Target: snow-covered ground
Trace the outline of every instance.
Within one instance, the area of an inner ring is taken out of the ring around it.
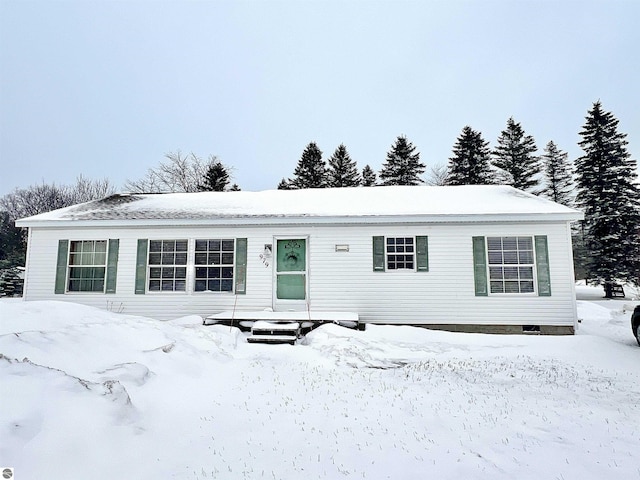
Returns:
[[[331,325],[318,328],[300,345],[269,346],[249,344],[237,329],[219,326],[203,327],[198,316],[165,322],[117,314],[69,303],[2,300],[0,311],[0,467],[15,467],[15,479],[335,479],[339,478],[372,479],[640,479],[640,351],[629,329],[630,310],[637,301],[604,300],[584,287],[579,290],[580,329],[575,337],[505,336],[439,332],[407,327],[373,326],[362,332]]]

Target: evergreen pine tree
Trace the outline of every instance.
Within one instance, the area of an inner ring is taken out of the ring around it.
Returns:
[[[618,120],[609,112],[605,112],[599,100],[587,114],[586,121],[580,133],[582,139],[579,144],[585,154],[575,161],[577,192],[576,202],[583,208],[585,216],[583,223],[584,241],[589,261],[587,266],[590,280],[605,285],[605,291],[609,296],[611,291],[607,287],[617,281],[630,281],[637,283],[640,261],[640,249],[638,239],[640,219],[639,198],[637,182],[637,165],[628,152],[626,146],[626,135],[618,132]]]
[[[568,160],[568,154],[559,149],[552,140],[545,145],[544,153],[541,157],[544,174],[544,186],[540,193],[544,197],[566,206],[574,206],[574,188],[571,164]],[[571,226],[574,272],[575,278],[588,278],[587,266],[588,262],[588,256],[585,246],[582,222],[573,222]]]
[[[379,175],[383,185],[417,185],[424,182],[419,176],[425,171],[425,165],[420,162],[420,156],[419,152],[415,152],[416,148],[405,136],[398,136],[390,151],[387,154],[386,162],[383,165]]]
[[[328,161],[327,182],[329,187],[348,187],[359,186],[361,183],[359,174],[357,167],[356,162],[352,160],[344,144],[340,144]]]
[[[568,206],[572,205],[572,200],[573,184],[571,168],[568,159],[568,154],[559,149],[553,141],[549,141],[545,147],[544,152],[541,158],[543,164],[545,185],[541,191],[541,195],[555,202]]]
[[[494,156],[493,165],[507,172],[511,177],[510,184],[516,188],[534,193],[537,193],[536,189],[539,184],[539,175],[541,171],[540,161],[538,157],[533,154],[537,149],[533,137],[525,134],[520,124],[514,121],[512,116],[507,123],[507,128],[501,132],[497,142],[498,144],[493,153]]]
[[[368,187],[376,185],[377,179],[376,173],[373,170],[369,165],[365,165],[362,171],[362,186]]]
[[[490,154],[489,143],[483,139],[481,133],[473,130],[470,126],[465,126],[457,140],[453,148],[453,157],[449,158],[448,173],[446,185],[474,185],[489,184],[493,183],[490,161]]]
[[[216,191],[220,192],[225,190],[230,181],[229,174],[226,167],[218,160],[211,162],[205,173],[201,183],[197,186],[199,191]]]
[[[290,190],[295,189],[292,185],[292,181],[289,179],[282,178],[277,187],[278,190]]]
[[[15,227],[15,223],[8,212],[4,211],[0,211],[0,269],[18,266],[23,266],[25,261],[26,245],[26,239],[23,240],[22,228]]]
[[[295,188],[323,188],[327,186],[326,169],[326,164],[322,157],[322,153],[315,142],[310,142],[303,152],[301,157],[294,171],[294,178],[290,181]]]

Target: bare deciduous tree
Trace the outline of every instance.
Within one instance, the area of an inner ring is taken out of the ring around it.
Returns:
[[[193,153],[185,156],[179,152],[165,154],[166,160],[161,162],[158,167],[150,168],[145,177],[139,180],[127,180],[123,188],[134,193],[158,193],[181,192],[197,192],[211,165],[219,161],[213,154],[205,161]]]
[[[0,200],[0,209],[7,212],[13,221],[17,219],[35,215],[71,205],[105,197],[115,193],[115,189],[108,179],[96,180],[91,180],[79,175],[74,185],[39,184],[20,189],[16,188],[13,192],[3,196]]]
[[[44,183],[39,185],[33,185],[27,188],[20,189],[16,188],[12,193],[7,194],[0,199],[0,208],[8,213],[10,217],[13,221],[20,218],[31,216],[67,206],[69,205],[67,187]]]
[[[447,165],[443,164],[437,164],[430,167],[426,177],[425,183],[430,186],[443,186],[447,184],[448,174],[448,170]]]
[[[75,185],[66,188],[68,189],[69,200],[70,204],[84,203],[89,201],[106,197],[115,193],[116,189],[111,183],[109,179],[105,178],[96,180],[87,179],[81,173],[76,179]]]
[[[0,231],[0,264],[7,266],[23,265],[26,249],[26,230],[15,227],[14,223],[17,219],[36,215],[75,204],[105,197],[115,193],[115,189],[108,179],[96,180],[90,180],[81,175],[77,177],[75,185],[40,184],[21,189],[16,188],[13,192],[0,197],[0,215],[2,219]],[[19,242],[14,241],[19,237]]]

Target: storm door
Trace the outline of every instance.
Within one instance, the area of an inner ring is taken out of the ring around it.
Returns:
[[[276,239],[275,297],[274,301],[276,310],[300,310],[305,308],[307,297],[307,238],[287,238],[285,239]]]

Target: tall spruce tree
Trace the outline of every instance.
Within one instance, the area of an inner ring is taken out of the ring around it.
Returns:
[[[449,158],[448,173],[446,181],[446,185],[474,185],[489,184],[493,183],[492,178],[493,174],[491,168],[489,143],[483,139],[481,133],[472,129],[470,126],[465,126],[457,140],[453,148],[453,157]]]
[[[511,178],[509,183],[516,188],[538,194],[539,179],[539,175],[541,171],[540,161],[538,157],[533,154],[537,149],[535,142],[532,136],[526,135],[520,124],[514,121],[513,116],[508,120],[506,129],[502,131],[497,141],[497,146],[494,150],[493,155],[493,165],[503,170],[509,174]]]
[[[230,177],[227,169],[220,161],[215,160],[210,163],[207,169],[200,184],[198,186],[198,191],[216,191],[220,192],[225,190],[230,182]]]
[[[420,162],[420,153],[415,151],[416,147],[403,136],[399,136],[386,156],[386,161],[383,165],[379,175],[382,181],[382,185],[417,185],[425,182],[419,177],[425,170],[426,166]]]
[[[573,201],[573,183],[571,166],[568,160],[568,154],[559,149],[553,141],[549,141],[545,147],[544,153],[541,157],[544,170],[544,186],[541,191],[541,195],[555,202],[568,206],[572,205]]]
[[[298,189],[307,188],[323,188],[327,186],[326,164],[322,157],[322,153],[315,142],[310,142],[303,152],[294,171],[294,177],[290,182],[293,187]]]
[[[637,180],[637,165],[628,152],[626,146],[626,135],[618,132],[618,121],[611,112],[605,112],[598,100],[587,114],[585,123],[580,134],[582,138],[579,144],[585,154],[575,161],[578,205],[583,208],[585,216],[583,223],[584,241],[588,256],[587,268],[590,280],[604,285],[606,295],[611,296],[610,284],[619,281],[637,283],[640,266],[640,248],[638,240],[640,219],[640,201]]]
[[[549,141],[545,147],[544,153],[541,157],[544,176],[542,189],[539,195],[566,206],[573,206],[575,195],[572,167],[568,159],[568,154],[559,149],[553,141]],[[588,259],[581,222],[572,222],[571,227],[574,273],[576,279],[583,279],[589,276],[587,268]]]
[[[340,144],[328,161],[327,180],[328,187],[348,187],[359,186],[361,183],[359,172],[358,173],[356,162],[352,160],[344,144]]]
[[[368,187],[376,185],[377,179],[376,173],[373,170],[369,165],[365,165],[362,170],[362,186]]]
[[[544,176],[542,189],[539,195],[566,206],[573,206],[575,195],[572,171],[572,167],[568,159],[568,154],[559,149],[553,141],[549,141],[545,147],[544,152],[541,158]],[[588,261],[588,255],[585,246],[581,222],[572,222],[571,231],[573,255],[574,273],[576,279],[588,277],[587,265]]]

